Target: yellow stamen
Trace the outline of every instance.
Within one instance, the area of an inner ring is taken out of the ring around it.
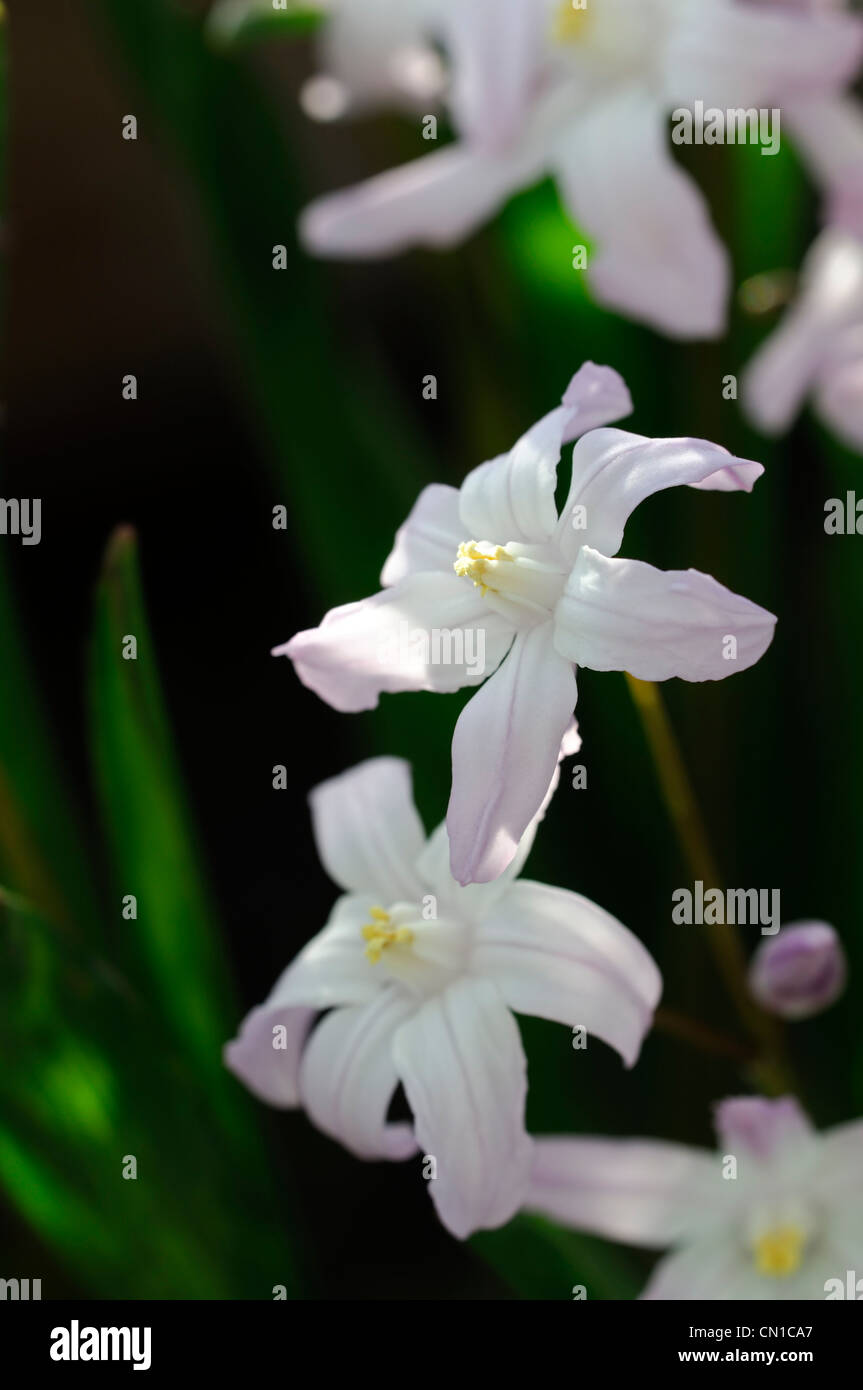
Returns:
[[[786,1225],[769,1230],[756,1239],[753,1246],[756,1266],[759,1273],[767,1276],[782,1278],[787,1277],[795,1273],[801,1265],[806,1238],[805,1232],[795,1225]]]
[[[384,950],[388,947],[394,945],[410,944],[414,938],[413,932],[408,927],[391,928],[389,924],[391,920],[389,913],[379,907],[371,907],[369,914],[372,921],[361,928],[361,935],[367,943],[365,954],[372,964],[378,963]]]
[[[480,588],[483,598],[488,591],[497,592],[487,581],[489,564],[498,561],[512,561],[513,557],[507,553],[504,547],[500,546],[489,548],[488,553],[481,551],[477,542],[472,540],[468,542],[463,542],[459,545],[457,558],[453,565],[457,575],[471,579],[475,586]]]
[[[588,6],[590,0],[581,0],[581,4],[573,0],[561,0],[553,21],[553,38],[558,43],[577,43],[583,41],[592,18]]]

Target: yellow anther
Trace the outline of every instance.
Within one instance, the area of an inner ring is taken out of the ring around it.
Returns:
[[[806,1239],[806,1233],[794,1224],[771,1229],[759,1237],[754,1243],[755,1264],[759,1273],[767,1276],[782,1278],[787,1277],[795,1273],[801,1265]]]
[[[581,0],[580,4],[574,0],[561,0],[554,17],[553,26],[553,39],[560,43],[576,43],[584,40],[591,18],[589,7],[590,0]]]
[[[460,543],[454,569],[458,576],[468,578],[480,589],[483,596],[490,590],[495,593],[494,587],[487,583],[489,566],[493,562],[512,561],[512,556],[501,546],[488,547],[487,551],[482,551],[475,540]]]
[[[365,953],[372,965],[378,963],[384,950],[391,945],[409,944],[414,940],[413,932],[407,927],[390,928],[389,924],[391,920],[389,913],[379,907],[371,907],[369,914],[372,921],[361,928],[361,935],[367,943]]]

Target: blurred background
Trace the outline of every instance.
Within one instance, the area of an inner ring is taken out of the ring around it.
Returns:
[[[651,1257],[525,1219],[461,1245],[439,1228],[416,1164],[361,1165],[296,1115],[254,1103],[221,1067],[220,1047],[327,915],[336,893],[314,855],[305,797],[315,783],[379,751],[408,756],[428,828],[445,814],[450,740],[462,697],[386,696],[373,714],[343,717],[321,704],[269,650],[337,604],[372,593],[395,530],[426,481],[458,482],[549,410],[586,357],[618,368],[632,389],[634,431],[705,436],[768,466],[751,498],[678,489],[649,500],[628,525],[624,552],[667,568],[695,566],[780,615],[775,643],[757,668],[720,683],[663,687],[726,884],[781,888],[783,920],[822,917],[840,930],[853,972],[845,998],[826,1015],[788,1030],[803,1100],[820,1126],[863,1114],[861,937],[858,852],[863,829],[860,624],[863,575],[854,538],[824,535],[824,501],[857,486],[861,465],[807,416],[779,446],[753,434],[721,391],[780,313],[743,311],[795,272],[815,229],[815,203],[789,146],[769,161],[747,147],[685,150],[733,256],[737,294],[729,335],[719,344],[675,344],[593,305],[570,261],[575,234],[548,183],[521,196],[456,255],[419,254],[363,265],[313,264],[295,245],[296,212],[311,198],[417,154],[417,119],[379,115],[349,124],[314,124],[299,109],[298,92],[315,67],[313,23],[250,26],[229,49],[205,37],[205,6],[150,0],[11,3],[3,27],[5,346],[4,496],[42,498],[42,544],[0,541],[0,1275],[42,1279],[43,1297],[269,1298],[278,1284],[292,1297],[335,1299],[567,1298],[577,1282],[594,1298],[632,1298],[643,1284]],[[670,925],[671,890],[691,882],[623,676],[581,673],[578,687],[586,791],[562,781],[527,872],[594,898],[643,938],[664,970],[667,1008],[739,1039],[701,928]],[[711,1144],[710,1103],[753,1086],[744,1066],[657,1029],[632,1073],[598,1041],[577,1053],[565,1028],[524,1019],[532,1131],[648,1135]],[[138,662],[118,660],[125,634],[138,636]],[[272,270],[272,246],[288,246],[288,270]],[[422,399],[425,374],[438,376],[438,400]],[[289,530],[272,529],[275,505],[288,507]],[[123,919],[125,894],[138,896],[137,920]],[[138,117],[137,141],[121,138],[128,113]],[[138,400],[121,398],[128,373],[137,376]],[[271,786],[277,764],[288,768],[288,790]],[[125,1156],[137,1157],[137,1181],[122,1179]]]

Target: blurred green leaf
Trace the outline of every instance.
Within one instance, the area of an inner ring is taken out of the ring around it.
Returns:
[[[584,1286],[588,1299],[631,1299],[637,1296],[641,1285],[630,1262],[613,1247],[596,1238],[572,1234],[539,1217],[520,1214],[505,1227],[497,1231],[479,1233],[472,1238],[471,1244],[521,1298],[532,1300],[572,1300],[575,1286]]]

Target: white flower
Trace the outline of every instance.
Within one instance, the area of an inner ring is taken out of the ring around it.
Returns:
[[[524,1201],[532,1145],[525,1131],[526,1062],[512,1010],[585,1028],[617,1050],[629,1066],[635,1062],[662,988],[658,970],[646,950],[626,928],[593,903],[568,891],[514,879],[534,839],[532,825],[507,876],[490,886],[462,888],[448,874],[449,850],[443,825],[427,841],[411,797],[409,768],[398,759],[378,757],[318,787],[311,797],[315,837],[322,862],[343,891],[327,924],[280,978],[268,1000],[245,1019],[239,1037],[225,1049],[226,1063],[258,1097],[280,1106],[303,1105],[316,1125],[363,1159],[405,1159],[419,1151],[435,1160],[436,1174],[429,1187],[443,1223],[457,1236],[506,1223]],[[413,1115],[413,1124],[388,1121],[389,1104],[400,1082]],[[578,747],[571,733],[563,754]],[[309,1032],[317,1012],[328,1014]]]
[[[817,1135],[794,1098],[725,1100],[716,1108],[720,1147],[718,1155],[679,1144],[639,1139],[559,1138],[537,1139],[528,1208],[571,1228],[650,1248],[672,1247],[672,1253],[660,1261],[641,1297],[650,1300],[824,1300],[834,1279],[845,1285],[848,1270],[863,1272],[863,1120],[845,1124]]]
[[[779,434],[788,428],[810,392],[817,415],[851,448],[863,451],[863,238],[833,227],[819,234],[805,262],[799,295],[778,328],[767,339],[748,366],[740,386],[745,411],[766,434]]]
[[[795,130],[813,129],[803,148],[815,159],[827,158],[817,131],[823,105],[832,101],[854,74],[863,51],[863,30],[856,18],[809,5],[722,0],[593,0],[578,10],[567,0],[417,0],[409,7],[426,33],[447,49],[452,77],[448,101],[459,139],[437,152],[312,204],[301,219],[301,232],[309,249],[322,256],[385,256],[413,246],[451,247],[496,213],[513,193],[551,175],[565,205],[595,245],[587,276],[599,300],[679,338],[716,336],[723,330],[729,278],[727,254],[711,225],[706,201],[668,150],[669,114],[698,99],[721,108],[795,106]]]
[[[453,781],[447,820],[454,876],[460,883],[488,882],[504,870],[545,795],[576,700],[576,667],[622,671],[650,681],[676,676],[692,681],[721,679],[758,661],[772,640],[775,617],[697,570],[662,571],[637,560],[616,558],[629,514],[650,494],[678,484],[713,490],[750,490],[763,468],[708,442],[692,438],[656,439],[597,426],[631,411],[629,393],[616,371],[588,363],[575,375],[560,405],[525,434],[509,452],[471,471],[459,490],[438,484],[425,488],[400,531],[382,573],[383,592],[330,611],[317,629],[301,632],[274,653],[289,655],[302,682],[341,712],[374,708],[380,693],[422,689],[451,692],[490,677],[464,709],[456,726],[452,747]],[[403,628],[426,633],[443,630],[484,635],[485,669],[450,663],[435,664],[420,644],[406,653],[393,638]],[[555,503],[557,468],[563,445],[577,436],[569,495],[559,517]]]

